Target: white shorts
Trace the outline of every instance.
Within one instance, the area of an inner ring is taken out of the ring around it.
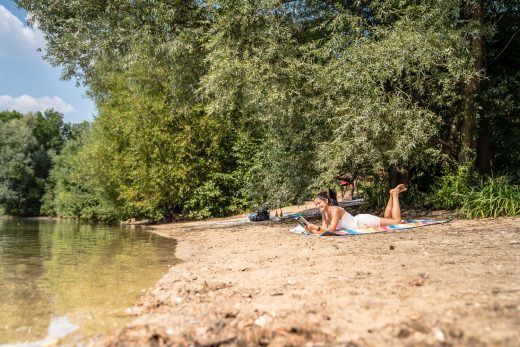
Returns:
[[[367,214],[359,214],[354,217],[354,220],[357,227],[361,228],[366,227],[379,227],[381,224],[381,218],[373,215]]]

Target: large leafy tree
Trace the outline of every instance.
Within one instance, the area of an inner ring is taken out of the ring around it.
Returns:
[[[52,158],[61,151],[63,144],[66,139],[67,127],[63,121],[63,115],[53,109],[42,112],[37,112],[28,118],[30,124],[36,141],[36,147],[32,153],[35,173],[38,182],[44,182],[47,178],[52,165]],[[40,196],[43,194],[43,184],[39,184]]]
[[[27,119],[10,119],[12,120],[0,123],[0,204],[3,208],[5,213],[11,215],[38,215],[39,211],[39,183],[34,174],[34,162],[31,154],[36,146],[36,141],[31,128],[27,123]]]
[[[215,172],[226,172],[226,155],[230,145],[226,117],[209,117],[194,100],[186,100],[174,93],[182,93],[175,86],[180,83],[180,89],[186,86],[178,80],[179,76],[166,73],[166,67],[152,64],[144,60],[132,65],[127,71],[108,73],[94,85],[93,89],[102,88],[98,83],[103,84],[102,90],[110,93],[110,97],[99,101],[100,114],[93,130],[93,139],[87,150],[90,154],[92,161],[99,164],[96,170],[107,191],[111,192],[114,202],[125,206],[129,215],[143,215],[172,218],[174,214],[182,211],[184,203],[190,198],[190,194],[201,185]]]
[[[44,186],[53,163],[53,157],[60,152],[67,135],[68,126],[63,123],[62,115],[54,110],[48,110],[32,114],[23,115],[15,111],[5,111],[0,114],[2,131],[0,136],[1,146],[1,153],[2,173],[0,177],[1,191],[0,205],[4,207],[5,213],[24,216],[40,214],[41,199],[44,193]]]
[[[71,217],[94,220],[111,221],[122,217],[122,212],[109,200],[105,191],[100,189],[99,181],[100,177],[96,176],[93,163],[84,151],[86,142],[91,140],[91,124],[86,122],[71,126],[69,136],[60,154],[54,157],[54,163],[46,183],[46,190],[42,200],[42,213],[46,215],[56,215],[64,217]]]
[[[303,22],[309,14],[299,14],[299,9],[276,1],[210,1],[212,24],[210,34],[206,43],[208,71],[203,80],[203,92],[208,98],[207,110],[212,114],[234,114],[242,130],[241,135],[256,147],[248,166],[248,173],[243,188],[256,203],[268,201],[270,207],[277,207],[292,201],[300,201],[308,195],[308,189],[316,173],[316,146],[329,132],[323,127],[324,123],[320,105],[313,105],[314,90],[310,82],[313,71],[304,63],[300,47],[308,40],[305,26],[293,24],[300,17]]]
[[[467,80],[480,73],[471,68],[467,44],[460,39],[470,29],[463,24],[451,25],[459,21],[459,1],[418,2],[401,2],[397,5],[386,0],[358,6],[337,5],[330,9],[329,32],[325,39],[313,42],[307,51],[321,66],[315,83],[323,100],[329,100],[329,125],[333,131],[332,141],[324,141],[323,146],[324,160],[322,166],[330,176],[338,172],[345,172],[380,175],[386,172],[400,180],[405,179],[407,168],[426,159],[438,160],[443,139],[441,135],[443,126],[449,127],[454,119],[461,111],[461,93]]]
[[[73,77],[88,85],[100,111],[90,138],[79,152],[89,160],[92,175],[98,177],[98,188],[123,214],[172,217],[182,211],[201,217],[230,212],[250,204],[265,203],[276,207],[308,196],[310,188],[329,185],[334,176],[348,172],[370,177],[417,182],[419,176],[427,189],[431,178],[461,162],[488,173],[492,168],[507,169],[518,157],[517,115],[518,47],[518,1],[442,0],[402,1],[270,0],[144,1],[130,2],[110,1],[18,0],[42,29],[48,41],[45,57],[53,64],[63,66],[64,78]]]
[[[94,187],[124,216],[146,216],[171,218],[189,206],[190,210],[203,210],[198,216],[226,213],[241,206],[240,199],[233,199],[238,179],[233,171],[237,159],[233,154],[233,124],[227,114],[208,114],[197,91],[200,79],[205,70],[200,31],[205,24],[200,15],[202,8],[184,1],[165,4],[155,3],[153,10],[140,4],[121,7],[119,3],[91,4],[85,11],[83,3],[68,3],[65,10],[54,13],[44,25],[49,31],[56,30],[56,35],[48,37],[51,47],[66,47],[64,55],[56,56],[50,48],[48,57],[54,62],[67,65],[66,61],[70,63],[67,72],[89,83],[91,96],[96,100],[100,113],[95,122],[90,138],[77,156],[83,157]],[[69,42],[65,33],[82,26],[77,41]],[[47,16],[47,7],[33,4],[32,10]],[[95,46],[82,46],[95,35],[99,43]],[[111,34],[108,38],[104,32],[108,25]],[[206,201],[204,195],[211,195],[214,201]],[[67,17],[67,25],[61,21]],[[113,39],[119,42],[115,48]],[[120,11],[125,13],[123,21]],[[118,32],[124,26],[125,32]]]

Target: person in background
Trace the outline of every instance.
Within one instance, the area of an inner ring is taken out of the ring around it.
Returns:
[[[350,192],[350,200],[353,200],[355,192],[356,186],[356,180],[353,175],[351,178],[348,174],[344,174],[344,175],[336,177],[340,182],[339,182],[341,189],[341,193],[342,201],[345,201],[345,199],[348,189]]]
[[[337,229],[351,229],[367,227],[376,227],[401,223],[401,214],[399,200],[399,194],[408,190],[402,183],[397,186],[389,191],[390,195],[385,210],[383,217],[367,214],[360,214],[353,216],[341,207],[332,205],[329,197],[326,192],[318,193],[315,197],[314,202],[322,214],[322,222],[321,226],[312,224],[308,224],[305,229],[311,233],[320,234],[326,231],[330,231],[334,232]]]

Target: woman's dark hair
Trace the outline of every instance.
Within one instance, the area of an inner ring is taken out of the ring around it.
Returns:
[[[339,204],[337,200],[337,195],[334,189],[330,188],[328,190],[328,194],[329,200],[331,205],[335,206],[339,206]]]
[[[327,192],[318,192],[320,193],[316,194],[315,199],[317,198],[323,200],[325,200],[330,203],[330,200],[328,196]]]
[[[315,200],[316,198],[327,201],[329,205],[336,206],[338,206],[337,200],[330,197],[328,193],[324,191],[323,192],[319,192],[317,195],[316,193]]]

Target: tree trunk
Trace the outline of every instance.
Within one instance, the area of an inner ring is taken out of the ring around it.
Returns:
[[[490,174],[492,167],[492,126],[490,120],[487,118],[482,118],[479,123],[478,135],[477,148],[477,153],[475,165],[475,169],[482,174]]]
[[[465,165],[470,163],[475,159],[477,150],[478,114],[477,96],[481,88],[481,78],[477,73],[482,72],[485,66],[485,47],[482,35],[478,34],[473,40],[474,61],[473,66],[474,74],[469,80],[465,88],[463,97],[464,107],[461,134],[461,149],[459,153],[459,163]],[[479,29],[483,27],[483,11],[481,2],[477,2],[469,5],[468,14],[469,19],[475,22]]]

